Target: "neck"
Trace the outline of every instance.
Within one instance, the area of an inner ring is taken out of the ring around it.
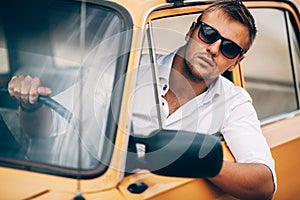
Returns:
[[[201,94],[207,90],[207,86],[212,82],[210,81],[204,80],[194,79],[187,69],[186,63],[184,59],[184,50],[182,47],[175,56],[172,64],[172,68],[169,81],[170,89],[177,97],[178,98],[185,97],[183,98],[188,98],[189,100]]]
[[[187,69],[186,63],[184,59],[184,47],[178,51],[173,60],[172,67],[170,74],[169,83],[169,90],[164,97],[168,101],[169,107],[169,114],[171,114],[177,110],[178,108],[192,99],[206,91],[208,86],[213,80],[208,80],[210,81],[205,80],[195,79]]]

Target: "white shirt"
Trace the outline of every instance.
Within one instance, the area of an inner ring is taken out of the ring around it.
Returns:
[[[162,96],[168,92],[169,86],[169,77],[175,52],[166,56],[160,55],[157,56],[158,73],[159,75],[160,102],[162,109],[162,127],[167,129],[191,131],[196,133],[211,134],[219,132],[223,135],[227,145],[238,163],[260,163],[269,167],[273,174],[274,182],[276,186],[276,178],[273,159],[265,138],[262,133],[255,109],[252,104],[252,100],[250,96],[243,88],[236,86],[230,81],[223,76],[219,76],[216,81],[209,85],[206,91],[178,108],[175,112],[169,115],[169,111],[168,102]],[[150,132],[158,128],[157,113],[153,111],[155,98],[150,96],[152,84],[146,84],[152,81],[151,72],[149,72],[149,59],[145,58],[141,63],[141,68],[138,77],[138,82],[133,109],[134,115],[138,113],[136,118],[133,118],[133,129],[136,134],[150,134]],[[143,115],[148,117],[142,119],[139,117]]]

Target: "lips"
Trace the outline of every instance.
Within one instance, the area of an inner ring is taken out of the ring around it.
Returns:
[[[201,55],[197,55],[197,59],[199,60],[199,64],[203,67],[210,68],[215,68],[216,66],[216,65],[212,57],[206,54],[199,54]]]

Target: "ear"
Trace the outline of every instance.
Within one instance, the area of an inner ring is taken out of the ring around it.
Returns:
[[[185,40],[186,41],[188,41],[194,31],[196,27],[196,22],[193,22],[190,28],[189,27],[189,31],[186,33]]]
[[[243,56],[240,56],[237,60],[234,65],[230,66],[228,69],[228,71],[233,71],[236,66],[245,58],[245,55],[241,55]]]

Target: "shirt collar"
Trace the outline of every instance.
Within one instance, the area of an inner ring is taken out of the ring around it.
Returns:
[[[175,56],[179,49],[175,50],[177,51],[174,51],[167,55],[158,55],[157,59],[157,63],[159,67],[158,68],[159,78],[160,78],[164,79],[168,81],[169,79],[170,73],[172,66],[173,61]]]
[[[203,100],[203,103],[206,103],[212,100],[213,98],[218,96],[222,94],[223,89],[222,84],[222,78],[220,74],[213,82],[209,85]]]

